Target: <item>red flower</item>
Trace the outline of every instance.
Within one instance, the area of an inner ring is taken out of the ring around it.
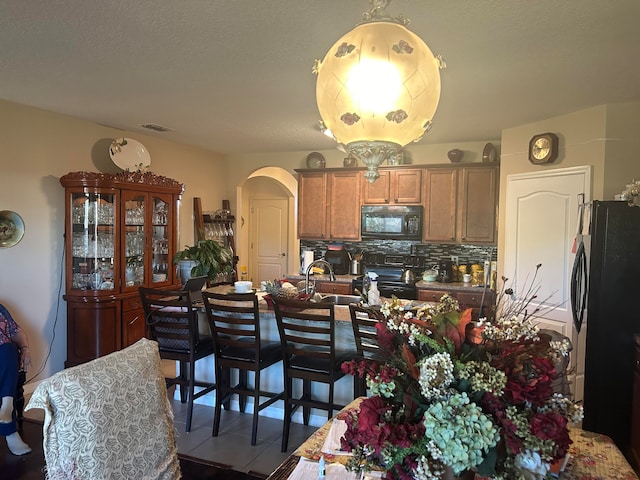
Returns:
[[[375,324],[377,339],[379,345],[383,352],[393,352],[395,349],[395,335],[388,330],[384,322],[379,322]]]
[[[384,422],[383,415],[389,408],[381,398],[377,396],[364,399],[361,403],[358,418],[358,430],[361,432],[365,432],[370,430],[377,425]]]
[[[553,460],[561,459],[566,455],[569,446],[572,442],[570,439],[567,427],[567,419],[556,413],[549,412],[547,413],[538,413],[533,416],[530,422],[530,428],[532,433],[542,440],[551,440],[558,446]]]

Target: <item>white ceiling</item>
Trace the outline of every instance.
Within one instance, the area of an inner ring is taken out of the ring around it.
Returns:
[[[308,151],[334,148],[335,143],[318,132],[313,65],[338,38],[358,23],[370,3],[361,0],[4,0],[0,2],[0,98],[65,114],[130,131],[141,132],[223,153]],[[606,103],[640,101],[640,0],[393,0],[387,11],[394,16],[402,14],[411,19],[410,29],[422,37],[435,54],[442,53],[449,67],[442,72],[442,95],[432,130],[421,140],[423,144],[499,139],[503,129]],[[167,133],[155,133],[137,126],[143,123],[156,123],[175,130]]]

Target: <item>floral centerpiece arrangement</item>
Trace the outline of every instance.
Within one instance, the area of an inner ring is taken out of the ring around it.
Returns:
[[[545,479],[551,464],[566,456],[570,442],[568,424],[582,420],[582,409],[560,394],[554,393],[552,383],[556,376],[554,363],[568,352],[568,344],[553,341],[540,333],[525,309],[505,309],[518,314],[483,323],[481,341],[467,340],[467,328],[471,319],[471,310],[460,311],[458,302],[445,294],[438,305],[406,311],[397,299],[383,305],[377,313],[380,320],[376,326],[381,358],[343,363],[343,371],[365,377],[371,395],[361,402],[359,410],[346,415],[347,430],[341,440],[343,449],[353,453],[347,467],[353,470],[385,469],[387,479],[437,479],[474,472],[483,477],[498,479]]]

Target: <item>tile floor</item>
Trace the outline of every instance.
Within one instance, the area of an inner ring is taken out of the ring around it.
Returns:
[[[174,411],[174,421],[177,433],[177,442],[179,453],[227,465],[236,471],[257,473],[267,475],[277,468],[293,451],[318,428],[292,423],[289,440],[289,449],[287,453],[280,452],[283,421],[276,419],[260,416],[258,427],[257,442],[255,446],[251,446],[251,433],[252,417],[249,405],[245,414],[235,411],[223,411],[221,420],[219,437],[212,437],[213,407],[195,404],[194,407],[191,432],[185,433],[186,404],[182,404],[177,400],[172,400]]]

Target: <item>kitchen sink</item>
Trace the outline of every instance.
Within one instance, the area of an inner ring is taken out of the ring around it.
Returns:
[[[321,302],[324,303],[332,303],[336,305],[348,305],[352,303],[359,303],[362,299],[361,297],[356,295],[336,294],[332,294],[330,295],[323,295]]]

